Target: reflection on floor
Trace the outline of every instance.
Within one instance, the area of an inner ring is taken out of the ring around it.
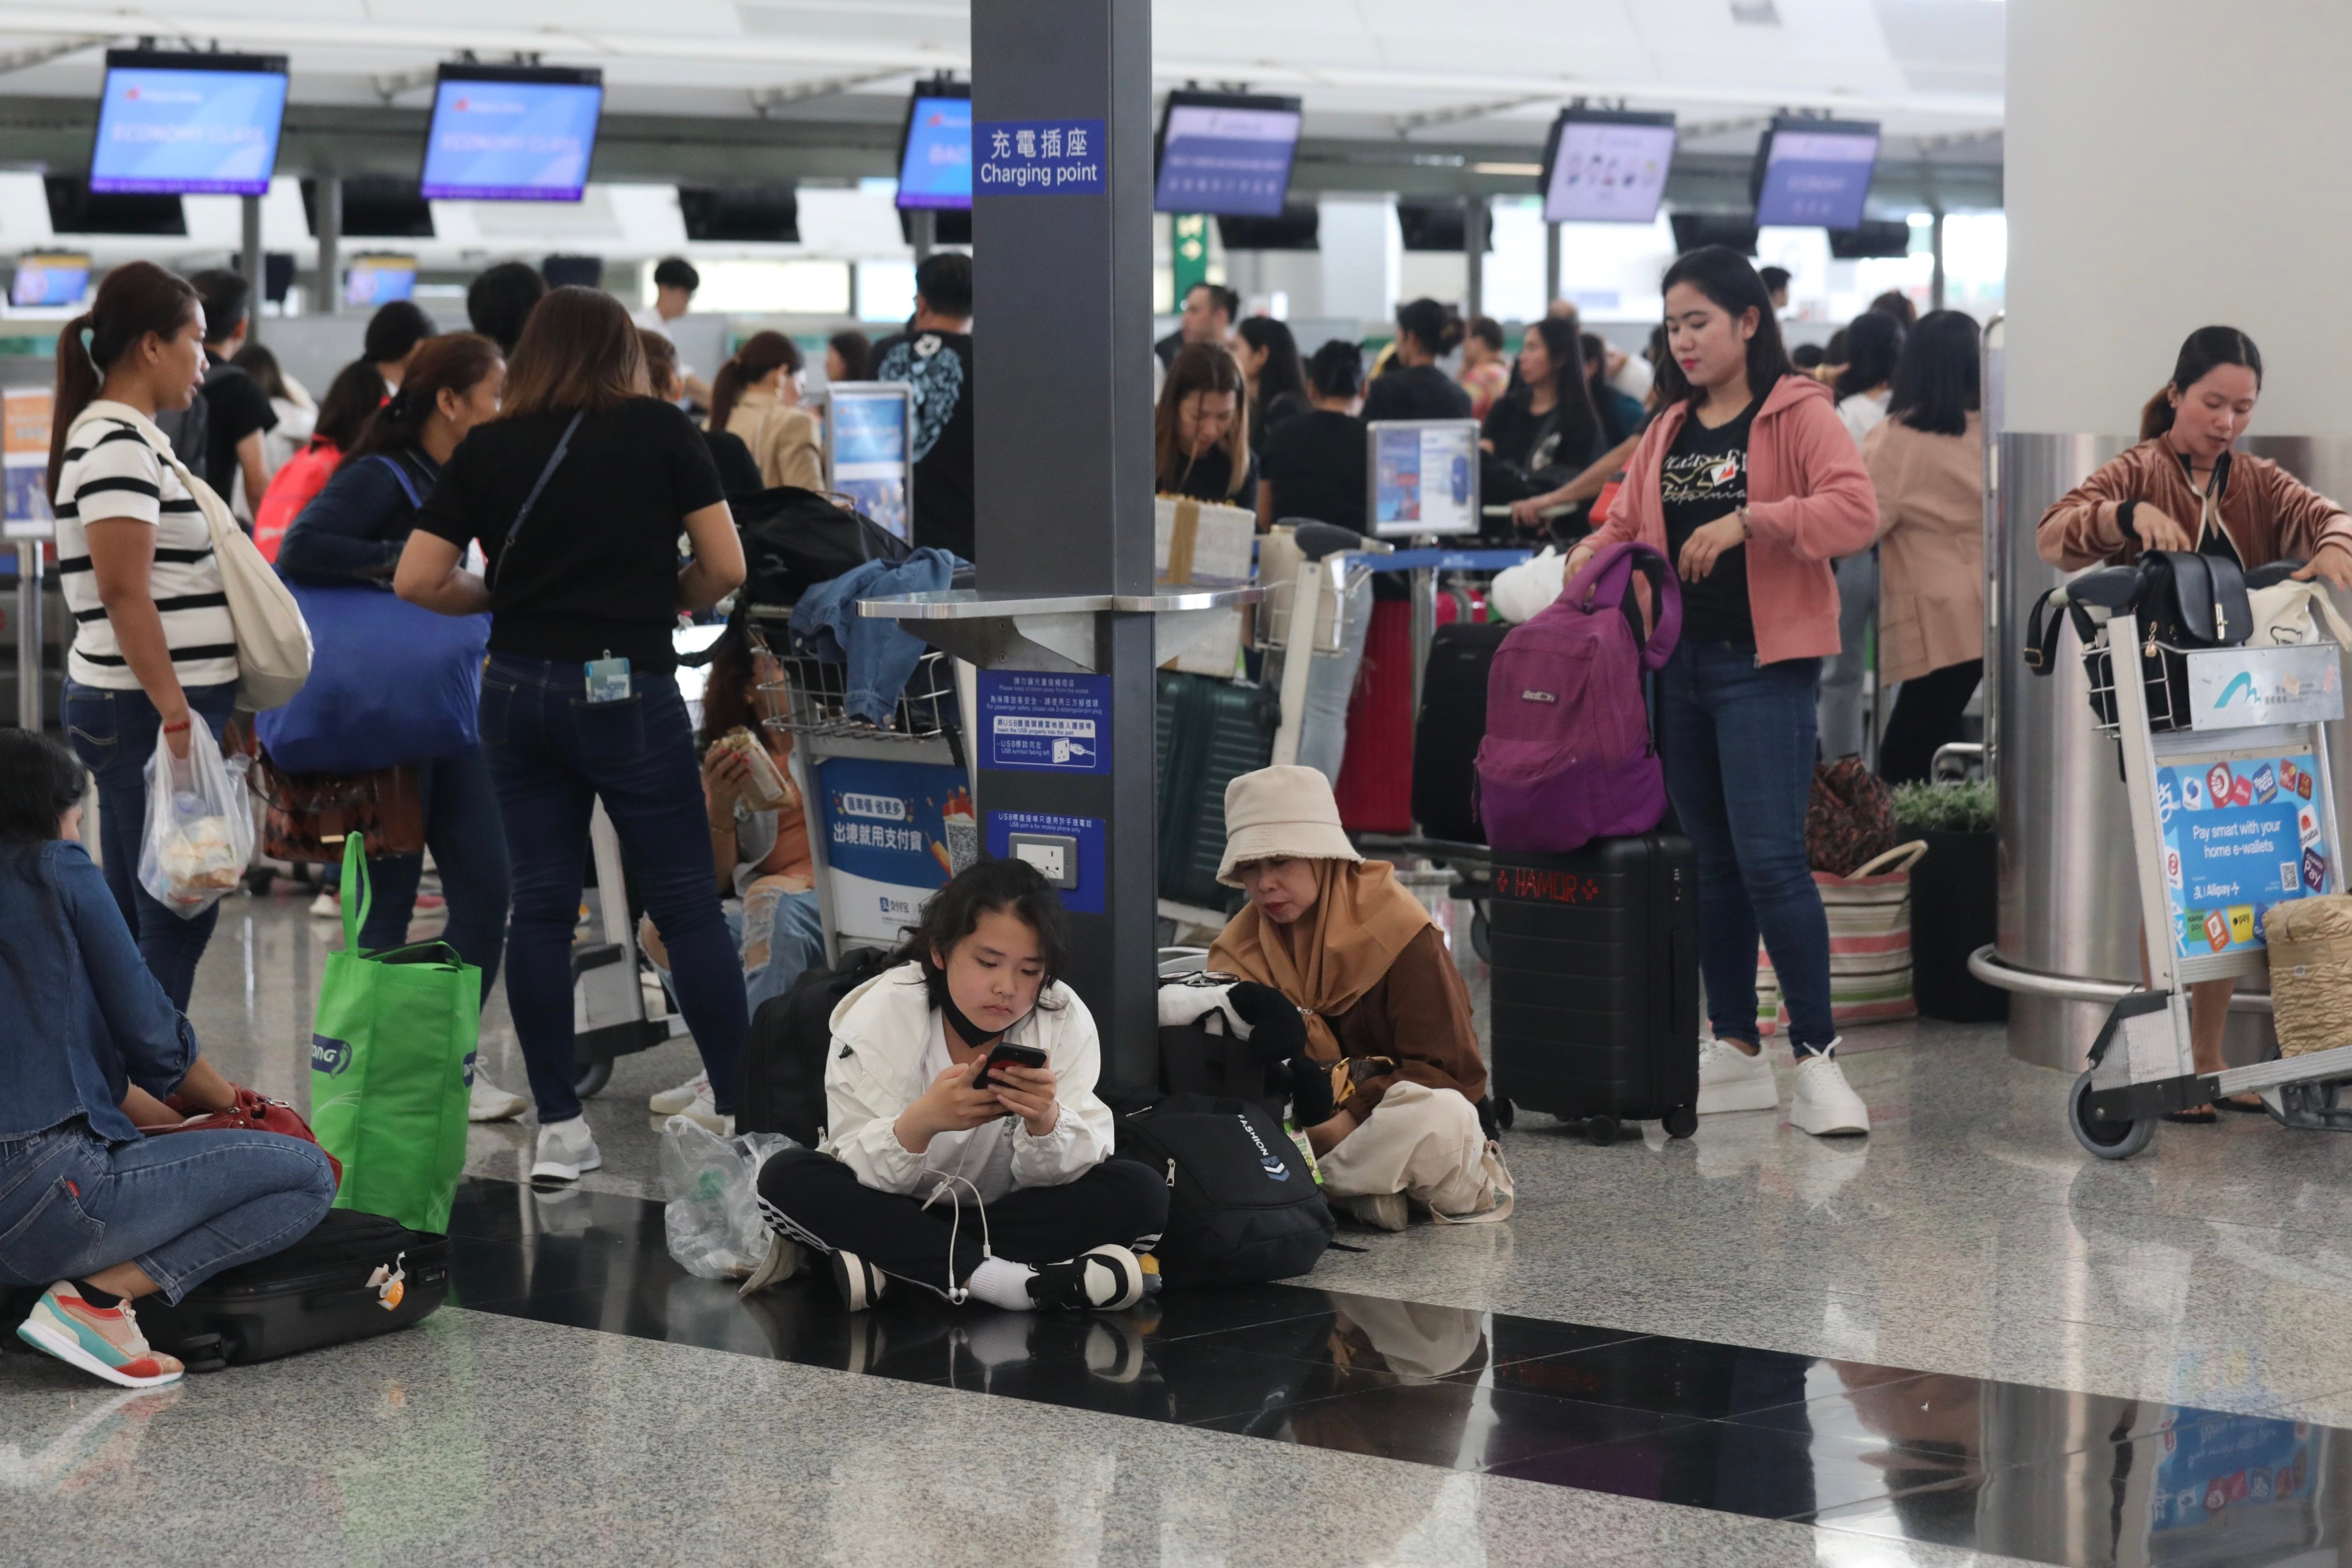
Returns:
[[[2352,1433],[2298,1422],[1287,1285],[1167,1295],[1131,1312],[1083,1319],[953,1310],[917,1291],[901,1291],[867,1314],[848,1315],[821,1276],[740,1303],[728,1285],[689,1278],[667,1256],[658,1204],[594,1194],[543,1195],[504,1183],[470,1181],[459,1203],[453,1301],[494,1313],[1069,1408],[1904,1541],[1973,1548],[2047,1563],[2337,1561],[2300,1553],[2352,1533]]]

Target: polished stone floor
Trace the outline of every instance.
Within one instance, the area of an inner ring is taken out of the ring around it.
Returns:
[[[0,1356],[0,1562],[923,1562],[1119,1563],[2352,1563],[2352,1145],[2245,1118],[2161,1131],[2148,1154],[2120,1166],[2088,1161],[2064,1131],[2062,1077],[2009,1060],[1997,1030],[1914,1024],[1857,1033],[1845,1059],[1874,1116],[1868,1145],[1819,1144],[1767,1113],[1709,1119],[1687,1144],[1649,1137],[1599,1150],[1541,1114],[1524,1113],[1505,1145],[1521,1196],[1507,1225],[1344,1236],[1305,1282],[1166,1301],[1130,1316],[1074,1324],[896,1302],[852,1322],[820,1281],[750,1303],[678,1271],[662,1247],[655,1127],[642,1097],[693,1071],[682,1044],[624,1061],[591,1112],[608,1165],[569,1195],[524,1188],[528,1125],[476,1128],[456,1233],[452,1304],[413,1333],[139,1396],[106,1389],[34,1355]],[[208,1049],[230,1075],[306,1103],[308,1022],[318,967],[336,932],[289,896],[229,901],[192,1010]],[[501,1004],[493,1003],[482,1058],[502,1082],[521,1082]]]

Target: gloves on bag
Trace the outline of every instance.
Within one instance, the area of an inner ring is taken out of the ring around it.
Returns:
[[[1248,1042],[1258,1059],[1272,1066],[1304,1051],[1307,1036],[1305,1020],[1296,1005],[1276,988],[1255,982],[1234,980],[1231,977],[1201,973],[1162,982],[1158,993],[1158,1022],[1162,1026],[1197,1025]]]
[[[1302,1054],[1291,1058],[1286,1064],[1288,1071],[1293,1119],[1302,1128],[1319,1125],[1336,1114],[1337,1105],[1333,1086],[1335,1063],[1318,1062]]]

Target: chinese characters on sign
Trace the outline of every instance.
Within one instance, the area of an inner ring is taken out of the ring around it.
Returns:
[[[1098,193],[1107,189],[1104,177],[1105,122],[1100,120],[982,122],[974,127],[975,194],[1049,193]]]
[[[982,742],[981,766],[991,768],[1033,769],[1099,775],[1109,772],[1109,683],[1108,676],[982,670],[978,682]]]

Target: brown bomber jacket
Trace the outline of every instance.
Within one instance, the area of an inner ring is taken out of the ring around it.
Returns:
[[[2200,515],[2200,501],[2190,486],[2187,464],[2160,436],[2140,443],[2105,465],[2046,512],[2037,528],[2037,549],[2044,560],[2069,571],[2103,562],[2123,563],[2137,556],[2141,548],[2137,535],[2126,532],[2121,515],[2126,503],[2147,504],[2193,529]],[[2284,558],[2308,559],[2326,542],[2352,548],[2352,515],[2268,460],[2234,451],[2223,455],[2214,476],[2221,525],[2247,570]]]

